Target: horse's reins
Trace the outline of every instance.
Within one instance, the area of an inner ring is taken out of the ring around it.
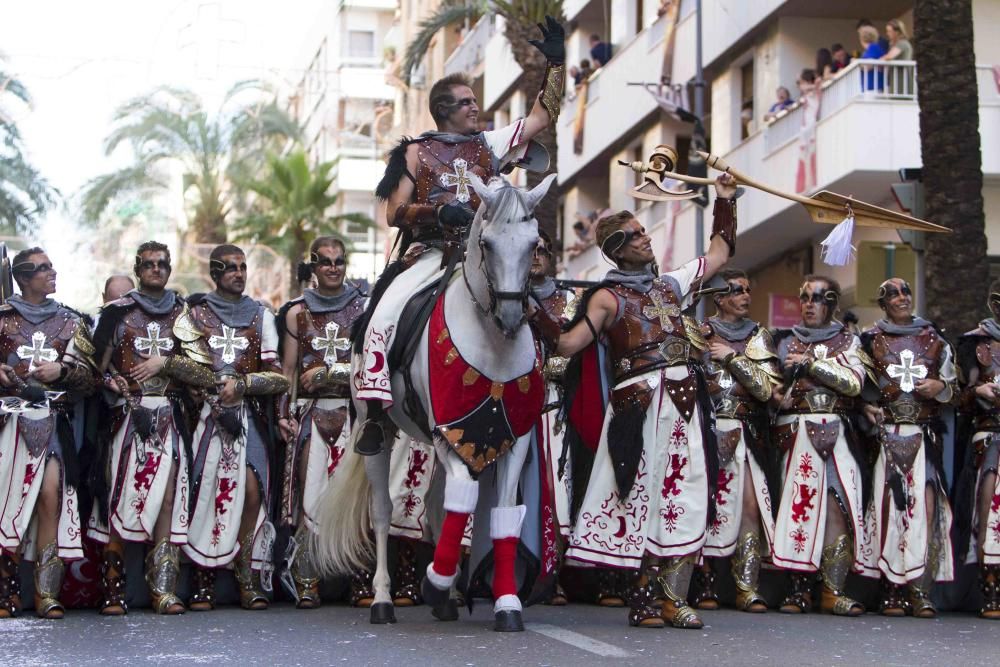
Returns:
[[[469,284],[464,259],[462,273],[464,281],[474,304],[481,313],[487,316],[492,315],[494,308],[502,301],[519,301],[526,310],[530,284],[530,277],[526,279],[520,291],[510,291],[496,290],[489,273],[483,265],[485,253],[481,236],[479,242],[481,254],[479,269],[485,279],[490,300],[489,305],[484,307]],[[514,222],[527,222],[534,219],[533,213],[529,213]],[[522,315],[521,323],[525,322],[527,317],[526,313]],[[484,214],[483,221],[487,223],[488,219]]]

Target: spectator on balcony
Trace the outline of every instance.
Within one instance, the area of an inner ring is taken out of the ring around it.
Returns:
[[[790,91],[784,86],[777,88],[776,93],[777,100],[769,109],[763,118],[764,122],[770,122],[774,120],[779,113],[793,106],[795,101],[791,99]]]
[[[858,21],[856,28],[859,32],[864,27],[870,27],[875,29],[875,25],[869,19],[863,18]],[[883,54],[889,50],[889,42],[887,38],[879,36],[878,42]],[[864,47],[862,47],[862,54],[864,51]],[[877,35],[877,28],[876,33]]]
[[[886,26],[886,34],[888,38],[889,48],[887,52],[881,56],[881,60],[901,60],[906,61],[913,60],[913,48],[910,42],[903,22],[897,19],[891,19]]]
[[[821,81],[831,80],[835,74],[833,57],[830,49],[825,48],[821,48],[817,50],[816,59],[816,63],[815,72]]]
[[[800,93],[800,97],[798,101],[801,104],[805,104],[810,96],[816,89],[819,81],[815,70],[806,68],[802,70],[800,76],[796,82]]]
[[[832,66],[834,74],[838,73],[847,67],[850,63],[851,57],[843,45],[839,43],[832,44],[831,50],[833,59],[833,66]]]
[[[865,60],[878,60],[885,52],[880,45],[877,29],[869,24],[858,29],[859,40],[863,49],[861,58]],[[884,74],[881,70],[876,72],[874,67],[865,65],[862,69],[862,91],[882,91],[884,87]]]
[[[593,73],[594,69],[589,59],[582,59],[580,63],[580,69],[581,83],[588,80]]]
[[[595,68],[601,68],[609,62],[612,56],[612,47],[609,43],[602,41],[599,35],[595,33],[589,37],[591,47],[590,52],[591,58],[596,64]]]

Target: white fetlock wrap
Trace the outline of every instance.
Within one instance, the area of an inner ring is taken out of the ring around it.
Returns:
[[[444,501],[443,506],[446,511],[469,514],[475,511],[478,499],[479,487],[478,481],[452,477],[447,477],[445,482]]]
[[[433,563],[428,565],[426,573],[427,578],[430,583],[440,590],[449,590],[458,576],[458,569],[454,575],[447,576],[439,574],[433,569]]]
[[[499,507],[491,509],[490,526],[490,533],[491,539],[501,539],[513,537],[519,538],[521,533],[521,529],[526,512],[526,505],[519,505],[512,507]]]
[[[522,611],[522,605],[518,596],[511,594],[503,595],[495,601],[494,614],[503,611]]]

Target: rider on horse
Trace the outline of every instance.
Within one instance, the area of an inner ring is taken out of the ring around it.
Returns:
[[[479,108],[468,77],[460,73],[443,77],[430,90],[429,108],[439,130],[404,140],[392,151],[385,175],[375,191],[379,198],[387,201],[389,224],[401,230],[400,259],[388,267],[375,288],[371,304],[355,340],[355,353],[364,356],[353,377],[359,420],[366,420],[355,445],[360,454],[377,454],[383,446],[385,411],[392,403],[388,357],[403,307],[413,296],[441,279],[445,250],[445,231],[468,226],[480,204],[480,199],[469,183],[472,172],[485,182],[515,166],[542,172],[548,168],[547,154],[530,139],[557,121],[564,84],[564,29],[549,16],[541,41],[531,41],[548,60],[542,91],[528,116],[498,130],[478,132]],[[405,269],[407,280],[392,280]]]

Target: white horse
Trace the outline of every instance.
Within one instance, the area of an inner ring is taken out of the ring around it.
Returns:
[[[482,202],[469,231],[461,278],[452,279],[445,293],[444,313],[451,341],[463,360],[496,385],[525,377],[536,367],[536,347],[530,327],[525,327],[529,272],[539,228],[532,212],[555,178],[553,173],[528,192],[496,179],[486,186],[472,174],[473,186]],[[331,486],[320,503],[316,554],[321,570],[348,574],[371,565],[370,527],[374,528],[376,569],[373,581],[375,596],[371,611],[371,623],[395,623],[387,558],[389,523],[392,511],[389,484],[389,453],[394,433],[387,433],[381,454],[363,457],[350,448],[340,465],[347,466],[344,485]],[[421,587],[426,601],[440,620],[457,620],[457,607],[449,598],[457,573],[452,572],[459,551],[463,518],[476,510],[479,483],[437,428],[432,407],[428,366],[430,352],[429,326],[425,326],[409,369],[412,384],[427,417],[436,452],[446,474],[444,498],[445,520],[432,563]],[[490,534],[495,543],[494,588],[496,596],[497,580],[514,581],[513,554],[527,508],[516,505],[518,479],[530,444],[530,430],[496,461],[498,501],[490,513]],[[406,384],[397,368],[392,377],[393,406],[387,412],[394,425],[418,440],[429,441],[423,430],[403,411]],[[495,629],[499,631],[523,631],[520,599],[511,591],[495,599]],[[354,442],[365,419],[366,402],[355,400]],[[352,360],[353,370],[367,361],[357,354]],[[406,280],[405,271],[395,280]]]

